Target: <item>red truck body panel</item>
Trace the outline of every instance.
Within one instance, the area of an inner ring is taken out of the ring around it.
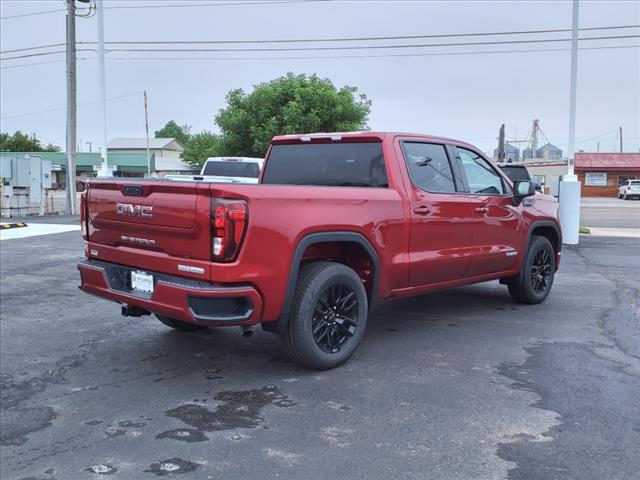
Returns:
[[[309,234],[329,232],[351,232],[366,240],[377,257],[378,272],[371,275],[372,264],[362,265],[362,278],[369,292],[379,299],[410,295],[517,274],[534,223],[559,230],[555,200],[545,195],[537,195],[527,204],[515,205],[511,194],[487,196],[461,193],[433,194],[420,189],[412,184],[403,160],[400,142],[407,139],[475,148],[468,144],[443,138],[404,134],[362,132],[301,139],[300,135],[274,137],[272,145],[292,143],[373,142],[381,142],[389,188],[335,187],[299,185],[253,185],[198,183],[128,179],[92,180],[83,198],[88,236],[85,253],[88,259],[159,274],[160,279],[151,298],[143,298],[117,289],[101,264],[81,263],[82,289],[90,293],[176,319],[203,323],[189,303],[190,296],[218,298],[246,295],[252,306],[251,316],[227,324],[243,325],[277,320],[285,309],[296,261],[296,249]],[[248,219],[243,240],[236,259],[228,263],[214,262],[211,257],[211,203],[213,198],[243,199],[248,208]],[[311,246],[301,258],[332,258],[336,245]],[[186,286],[161,275],[176,276],[195,283]],[[128,185],[140,186],[135,195],[127,195],[123,188]],[[263,172],[270,165],[268,152]]]

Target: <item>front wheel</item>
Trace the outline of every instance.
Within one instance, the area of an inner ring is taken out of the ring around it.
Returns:
[[[545,237],[533,235],[531,238],[530,244],[523,262],[520,273],[507,282],[509,292],[514,299],[522,303],[532,304],[536,304],[545,300],[551,289],[556,269],[555,260],[555,252],[549,240]]]
[[[287,329],[281,337],[284,350],[293,361],[314,369],[327,369],[336,367],[347,361],[354,352],[362,337],[367,323],[368,307],[367,295],[361,280],[357,273],[346,265],[330,262],[315,262],[302,268],[297,285]]]
[[[162,323],[178,331],[188,332],[193,331],[202,330],[206,327],[183,321],[174,319],[166,316],[156,315],[157,319]]]

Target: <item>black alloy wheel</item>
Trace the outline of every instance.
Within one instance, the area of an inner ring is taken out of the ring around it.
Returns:
[[[358,302],[356,294],[352,288],[344,284],[333,284],[326,288],[316,304],[312,321],[312,331],[315,342],[322,350],[328,353],[338,352],[354,335],[358,326]]]
[[[292,360],[307,367],[320,370],[337,367],[345,362],[352,356],[361,340],[366,329],[368,313],[368,298],[362,279],[353,269],[346,265],[335,262],[317,261],[303,266],[299,273],[290,315],[286,326],[280,334],[285,353]]]
[[[504,283],[508,285],[509,292],[513,298],[519,302],[529,304],[536,304],[545,300],[551,290],[556,269],[555,257],[556,253],[549,239],[542,236],[532,235],[529,245],[522,263],[521,271],[518,275],[505,279]]]
[[[552,272],[551,256],[549,250],[545,248],[542,248],[536,252],[531,267],[531,283],[533,290],[537,293],[544,293],[547,289]]]

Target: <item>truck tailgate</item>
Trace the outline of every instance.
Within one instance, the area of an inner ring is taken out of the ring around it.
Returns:
[[[161,253],[176,257],[203,260],[210,260],[210,196],[208,184],[180,182],[156,181],[145,181],[98,180],[90,182],[86,198],[89,239],[90,243],[136,250]]]

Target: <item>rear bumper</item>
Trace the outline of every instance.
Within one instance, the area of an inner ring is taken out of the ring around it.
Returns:
[[[78,263],[81,280],[80,289],[88,293],[123,304],[139,307],[152,313],[201,325],[211,326],[250,325],[260,322],[263,306],[262,299],[256,289],[249,285],[220,285],[197,280],[154,272],[146,272],[154,275],[154,293],[146,293],[132,290],[129,284],[130,272],[137,269],[117,264],[90,259],[86,259]]]

